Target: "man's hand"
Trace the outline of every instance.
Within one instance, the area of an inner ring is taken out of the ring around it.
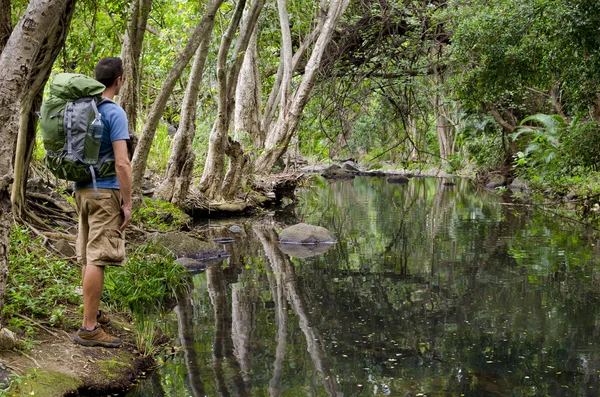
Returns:
[[[122,205],[122,209],[123,219],[123,223],[120,227],[120,231],[122,232],[125,230],[129,223],[131,219],[132,215],[132,210],[131,206]]]

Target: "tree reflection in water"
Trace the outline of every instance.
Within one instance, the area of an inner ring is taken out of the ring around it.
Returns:
[[[465,182],[449,188],[436,179],[415,179],[405,186],[391,186],[383,180],[358,178],[352,181],[317,182],[315,189],[303,195],[294,208],[294,221],[321,225],[332,231],[340,241],[322,256],[291,260],[278,246],[276,232],[283,225],[263,222],[246,227],[229,249],[233,255],[225,263],[210,266],[204,274],[193,275],[195,287],[190,296],[181,297],[171,335],[180,338],[183,352],[159,370],[159,384],[149,382],[132,393],[154,389],[157,395],[223,395],[243,396],[326,395],[455,395],[478,396],[531,395],[598,396],[598,376],[600,368],[600,262],[600,245],[590,231],[533,209],[504,203],[498,195],[476,192]]]

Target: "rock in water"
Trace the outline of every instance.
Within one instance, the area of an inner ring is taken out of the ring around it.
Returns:
[[[387,182],[389,183],[398,184],[406,184],[410,181],[409,180],[407,177],[403,176],[395,176],[387,178]]]
[[[503,175],[497,174],[490,174],[488,178],[488,180],[485,186],[486,188],[490,189],[494,189],[498,187],[505,186],[506,186],[506,179]]]
[[[325,227],[315,226],[302,223],[287,228],[282,231],[279,236],[279,242],[282,244],[303,244],[307,245],[328,244],[332,244],[336,242],[335,238],[332,235]]]
[[[353,172],[357,172],[359,171],[358,166],[355,162],[351,161],[347,161],[343,163],[342,168],[342,169]]]
[[[216,258],[221,258],[228,257],[229,253],[214,242],[201,240],[194,238],[184,233],[178,232],[170,232],[168,233],[164,233],[156,234],[151,237],[152,242],[156,244],[160,244],[172,251],[178,258],[191,258],[199,260],[208,260]]]
[[[333,165],[321,173],[322,176],[327,179],[351,179],[355,177],[356,176],[352,173],[346,170],[342,169],[338,166],[337,165]]]
[[[280,248],[282,252],[283,252],[291,257],[302,258],[307,258],[316,256],[321,255],[328,251],[334,244],[328,243],[321,243],[314,245],[287,244],[280,244]]]

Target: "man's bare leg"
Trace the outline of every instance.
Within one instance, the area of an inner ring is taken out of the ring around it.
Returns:
[[[84,275],[83,282],[84,312],[83,327],[88,330],[93,330],[96,326],[99,307],[103,287],[104,271],[104,267],[100,266],[88,265],[84,267],[83,273]]]

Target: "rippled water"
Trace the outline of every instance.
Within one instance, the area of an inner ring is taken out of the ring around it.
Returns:
[[[358,178],[351,181],[317,182],[313,189],[300,194],[297,205],[275,214],[272,222],[248,223],[241,234],[214,228],[215,237],[234,236],[235,243],[227,246],[233,257],[192,277],[194,288],[160,326],[180,344],[181,350],[127,396],[342,396],[375,395],[406,396],[597,396],[600,370],[600,268],[596,240],[583,227],[548,213],[505,203],[493,193],[475,191],[469,183],[461,180],[457,186],[444,186],[441,179],[412,179],[408,185],[392,185],[379,178]],[[300,222],[324,226],[334,233],[340,242],[322,255],[302,259],[289,257],[279,249],[276,232],[284,226]]]

